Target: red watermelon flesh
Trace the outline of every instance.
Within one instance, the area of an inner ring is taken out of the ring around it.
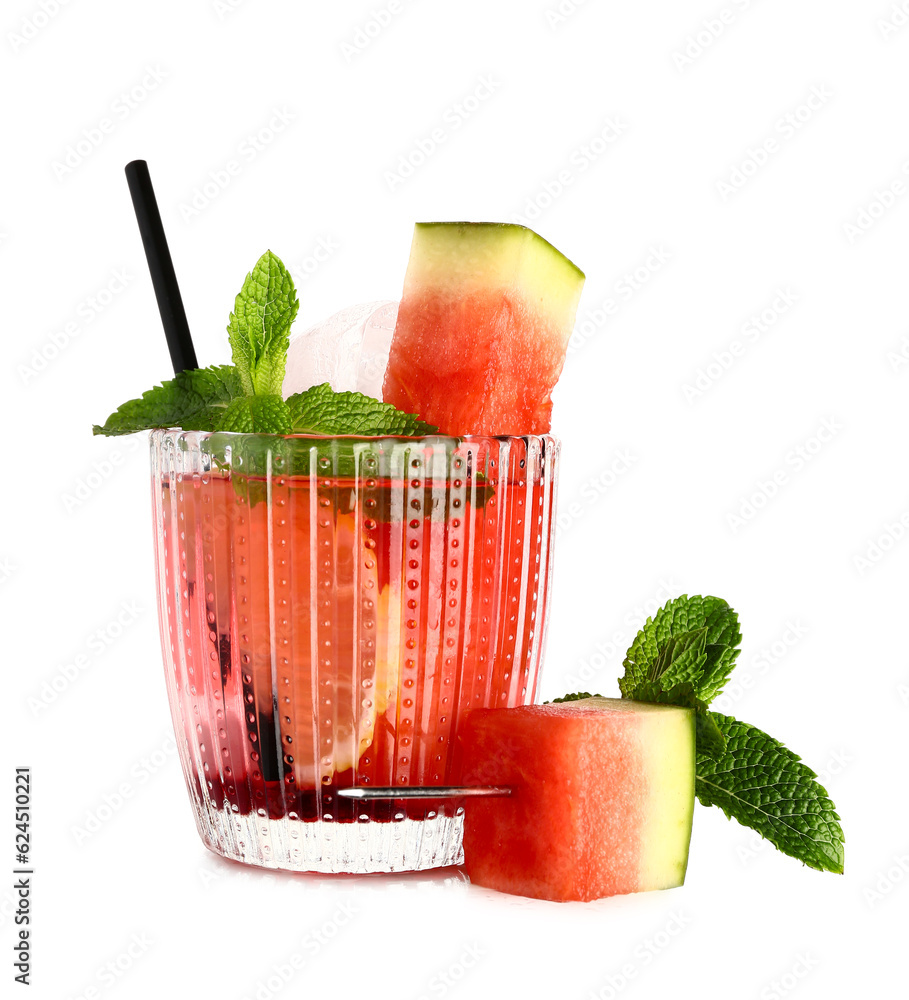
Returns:
[[[556,901],[589,900],[616,894],[678,886],[684,882],[693,815],[695,754],[694,713],[688,709],[616,699],[593,698],[564,704],[476,710],[467,717],[462,735],[465,756],[464,785],[506,784],[514,790],[509,798],[470,799],[466,805],[464,836],[465,867],[472,883],[509,893]]]
[[[551,394],[562,369],[584,279],[583,273],[541,237],[523,226],[487,223],[423,223],[416,227],[383,388],[383,400],[438,426],[442,433],[495,435],[545,433],[551,428]]]

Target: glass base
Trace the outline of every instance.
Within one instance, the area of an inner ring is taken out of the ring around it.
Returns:
[[[227,810],[210,808],[197,817],[200,835],[208,848],[225,858],[260,867],[298,872],[344,873],[406,872],[456,865],[463,862],[463,808],[458,808],[448,815],[442,811],[431,812],[423,819],[400,818],[386,823],[372,820],[341,822],[323,820],[273,819],[252,814],[243,815]]]

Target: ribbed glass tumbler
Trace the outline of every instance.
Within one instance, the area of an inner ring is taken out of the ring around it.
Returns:
[[[151,432],[159,613],[168,694],[183,769],[201,838],[217,854],[254,865],[300,871],[354,872],[418,870],[460,862],[464,803],[456,800],[356,800],[337,795],[343,788],[457,785],[459,778],[458,726],[471,708],[517,706],[533,700],[543,647],[551,573],[559,444],[551,436],[375,438],[215,434],[169,430]]]

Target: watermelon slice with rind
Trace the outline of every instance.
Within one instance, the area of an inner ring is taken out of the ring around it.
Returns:
[[[469,800],[465,813],[464,843],[465,867],[472,883],[505,892],[555,901],[591,900],[610,895],[678,886],[684,883],[693,816],[695,767],[695,718],[691,709],[619,699],[591,698],[563,704],[473,710],[462,728],[465,785],[501,785],[513,788],[510,797]]]
[[[500,223],[417,223],[383,386],[383,400],[421,417],[447,434],[517,435],[546,433],[550,430],[553,388],[562,370],[584,280],[583,273],[548,242],[526,227]]]

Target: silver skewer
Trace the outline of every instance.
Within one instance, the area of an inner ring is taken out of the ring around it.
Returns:
[[[402,799],[433,799],[474,797],[507,796],[511,795],[511,788],[498,786],[421,786],[399,787],[372,787],[359,786],[338,789],[337,794],[341,797],[360,800]]]

